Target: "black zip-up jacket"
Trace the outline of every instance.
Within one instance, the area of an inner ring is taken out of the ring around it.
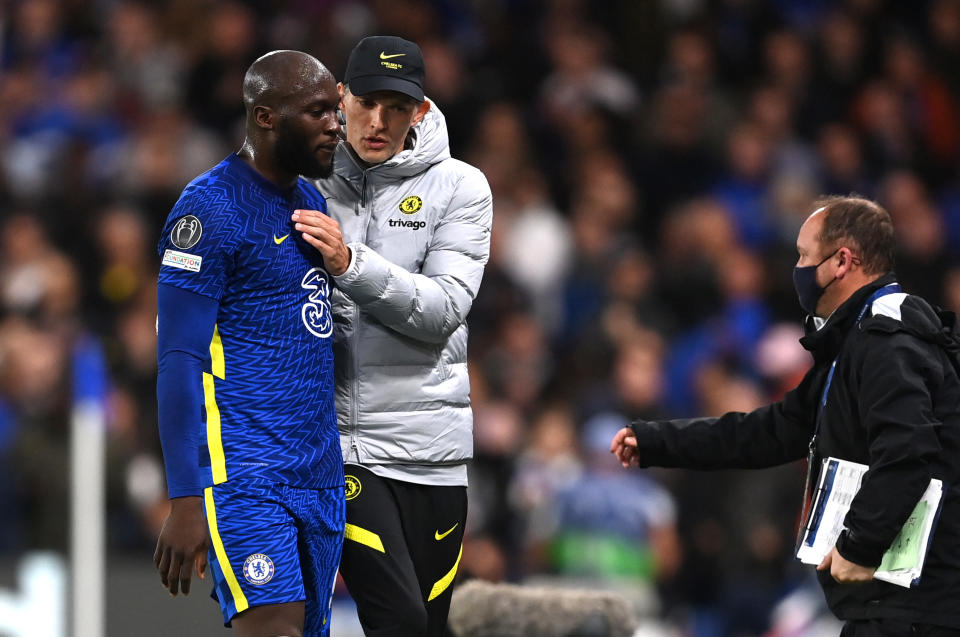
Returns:
[[[877,298],[866,310],[861,321],[856,320],[875,291],[896,281],[888,274],[857,291],[816,331],[811,324],[800,343],[813,354],[814,364],[797,387],[778,402],[747,413],[730,413],[714,418],[633,423],[641,466],[685,467],[694,469],[765,468],[805,458],[816,427],[816,415],[830,366],[837,361],[817,437],[815,467],[828,455],[870,466],[845,520],[847,528],[836,545],[842,556],[858,565],[876,566],[933,477],[944,481],[944,502],[919,585],[909,589],[874,580],[868,583],[839,584],[826,572],[817,572],[830,609],[843,620],[885,617],[960,628],[960,382],[957,375],[960,346],[954,315],[936,311],[920,297],[898,293]]]

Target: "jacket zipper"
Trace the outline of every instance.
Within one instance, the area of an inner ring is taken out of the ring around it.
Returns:
[[[354,303],[355,310],[352,318],[353,324],[353,335],[351,350],[353,362],[353,394],[351,398],[351,419],[352,423],[351,446],[358,463],[361,462],[357,440],[359,436],[359,410],[358,406],[359,398],[359,330],[361,325],[360,316],[360,307]],[[356,214],[366,213],[366,202],[367,174],[364,170],[361,186],[360,208]],[[369,218],[363,224],[363,241],[366,243]]]

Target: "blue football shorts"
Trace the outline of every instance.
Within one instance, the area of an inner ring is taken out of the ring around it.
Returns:
[[[204,489],[204,501],[211,541],[208,559],[214,583],[213,595],[219,601],[226,626],[239,613],[250,607],[288,602],[305,601],[304,637],[328,636],[333,592],[342,549],[345,520],[344,488],[316,489],[294,487],[269,481],[255,480],[234,480]]]

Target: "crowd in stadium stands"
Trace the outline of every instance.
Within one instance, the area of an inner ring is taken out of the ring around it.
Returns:
[[[167,508],[156,425],[155,381],[156,247],[162,222],[186,182],[239,147],[242,135],[241,78],[255,56],[278,47],[312,52],[339,76],[352,44],[368,33],[394,33],[420,42],[428,66],[426,94],[446,113],[453,154],[483,169],[493,189],[495,210],[490,263],[469,320],[476,451],[461,575],[516,582],[555,575],[618,586],[696,635],[758,635],[769,629],[776,602],[810,578],[791,558],[805,468],[798,465],[762,473],[624,472],[607,451],[612,434],[631,418],[751,410],[793,386],[810,362],[797,343],[802,317],[790,280],[796,233],[818,194],[855,192],[879,200],[892,214],[900,241],[897,271],[905,289],[960,311],[960,0],[826,0],[507,0],[469,3],[452,0],[123,1],[27,0],[0,3],[0,458],[0,555],[41,547],[65,549],[71,343],[86,331],[102,339],[113,380],[108,403],[108,530],[111,550],[143,554],[145,567]]]

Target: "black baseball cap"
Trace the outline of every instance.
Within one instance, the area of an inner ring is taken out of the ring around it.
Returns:
[[[402,93],[418,101],[424,101],[423,85],[425,73],[425,66],[421,50],[416,43],[394,36],[369,36],[360,41],[350,53],[344,77],[344,81],[354,95],[360,96],[379,91],[394,91]]]

